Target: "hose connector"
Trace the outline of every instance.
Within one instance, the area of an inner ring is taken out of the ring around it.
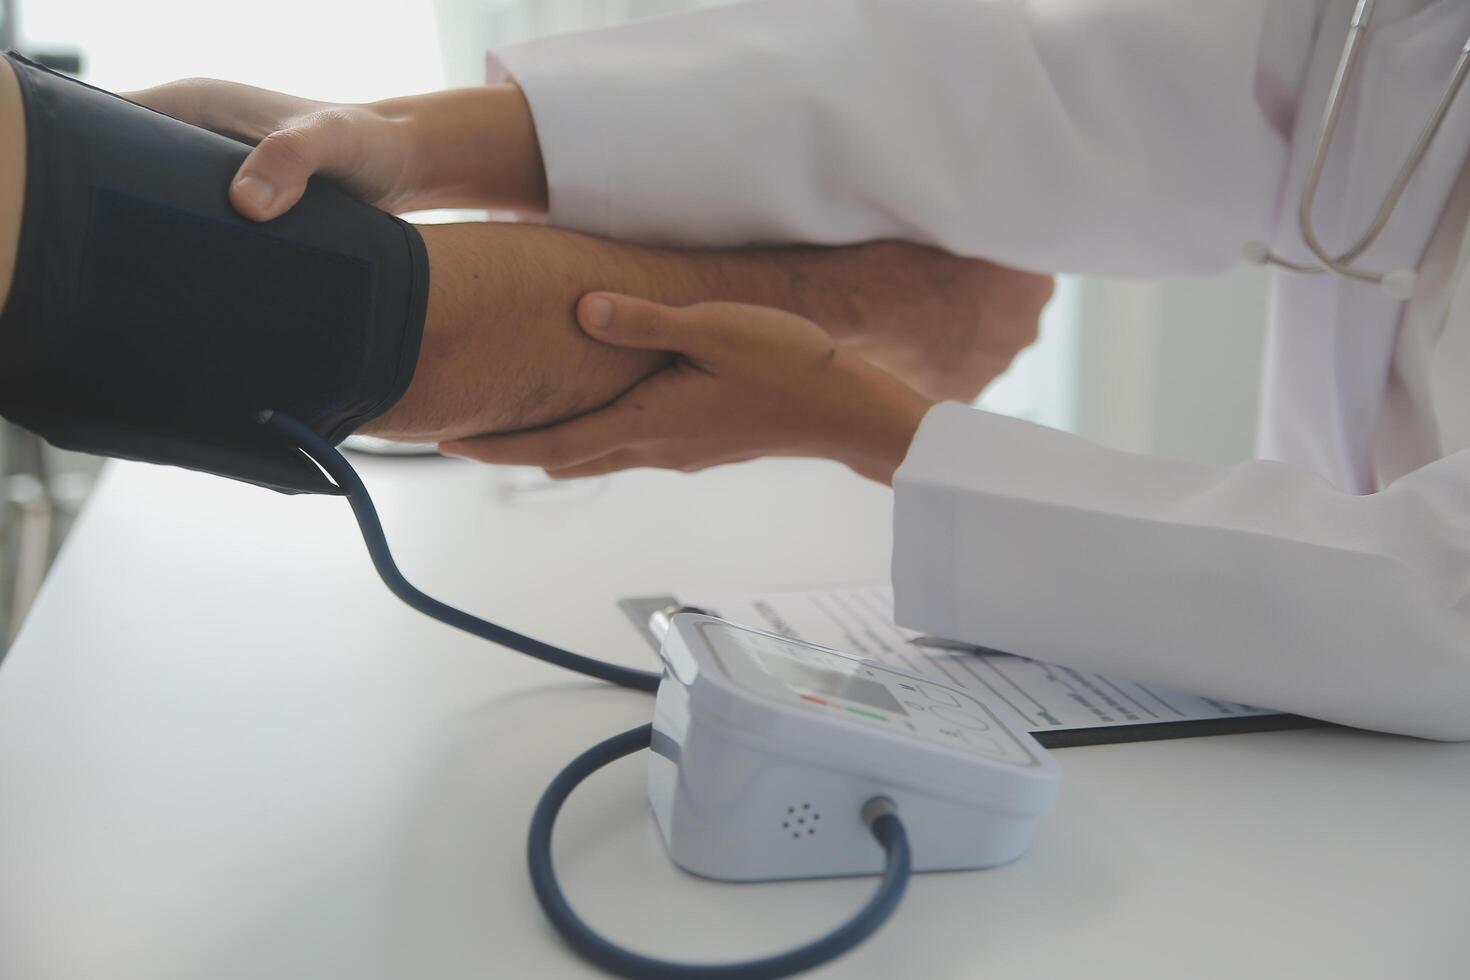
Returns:
[[[864,805],[861,811],[862,818],[866,826],[871,830],[879,819],[884,816],[896,816],[898,811],[896,804],[889,797],[880,796],[869,799]]]

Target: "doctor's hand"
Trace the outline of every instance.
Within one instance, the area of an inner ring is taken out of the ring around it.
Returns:
[[[503,85],[432,93],[358,105],[320,102],[231,82],[196,77],[126,94],[128,99],[181,120],[255,145],[232,181],[229,200],[242,215],[262,222],[279,216],[298,203],[312,174],[331,176],[356,195],[382,209],[397,212],[439,207],[462,207],[534,212],[546,209],[545,175],[529,107],[517,86]]]
[[[486,462],[540,466],[555,478],[594,476],[631,468],[650,467],[692,472],[716,465],[770,455],[823,457],[843,462],[861,475],[889,484],[931,402],[863,359],[844,352],[816,323],[772,308],[712,302],[677,308],[602,292],[585,295],[578,306],[578,321],[590,337],[614,346],[675,352],[676,359],[602,409],[543,429],[457,440],[440,444],[443,453]]]

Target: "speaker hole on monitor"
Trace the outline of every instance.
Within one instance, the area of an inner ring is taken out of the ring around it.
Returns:
[[[791,833],[793,839],[797,840],[815,835],[817,829],[815,824],[821,817],[820,812],[813,810],[810,802],[804,802],[798,805],[788,806],[780,827],[785,832]]]

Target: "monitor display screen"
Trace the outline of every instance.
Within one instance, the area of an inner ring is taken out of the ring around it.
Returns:
[[[863,675],[863,662],[784,641],[777,637],[724,626],[706,624],[705,635],[728,675],[739,680],[744,674],[726,663],[726,657],[741,657],[758,666],[762,672],[796,694],[822,695],[901,715],[908,713],[885,684]]]

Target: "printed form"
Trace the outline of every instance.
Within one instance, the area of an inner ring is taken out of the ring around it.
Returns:
[[[1070,669],[927,637],[895,625],[891,587],[877,584],[784,591],[681,593],[680,600],[730,621],[875,660],[882,664],[967,691],[1010,720],[1034,732],[1174,722],[1201,721],[1275,715],[1271,711]]]

